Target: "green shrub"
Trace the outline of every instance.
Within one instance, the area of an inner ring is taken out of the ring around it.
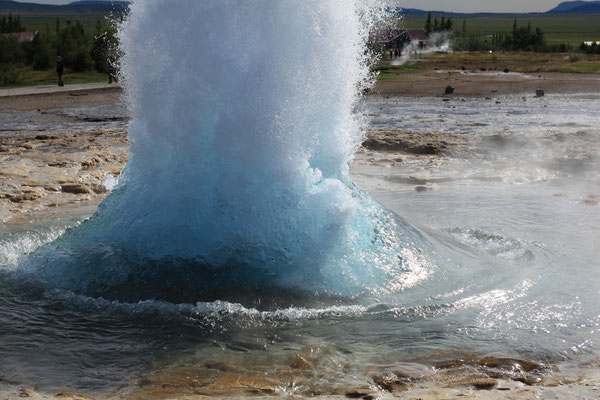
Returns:
[[[32,66],[36,70],[42,70],[49,69],[53,64],[53,53],[50,41],[47,37],[39,33],[39,34],[35,36],[32,42],[24,46],[27,56],[26,58],[27,64]]]
[[[76,72],[82,72],[88,69],[91,64],[91,44],[87,37],[83,26],[79,21],[74,24],[69,24],[65,27],[61,29],[57,37],[56,47],[57,55],[62,56],[66,67]]]
[[[9,63],[9,64],[16,63],[21,63],[23,60],[23,54],[22,47],[15,38],[6,38],[0,35],[0,64]]]
[[[0,85],[5,86],[15,85],[18,81],[19,77],[19,73],[13,64],[0,64]]]

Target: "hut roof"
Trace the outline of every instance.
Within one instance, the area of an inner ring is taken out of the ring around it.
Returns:
[[[17,39],[18,42],[33,41],[34,37],[37,35],[38,31],[26,31],[24,32],[6,33],[2,35],[7,38],[13,38]]]

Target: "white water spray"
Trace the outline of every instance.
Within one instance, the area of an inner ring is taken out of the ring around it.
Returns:
[[[124,52],[123,69],[133,120],[128,132],[132,143],[130,160],[119,184],[93,219],[64,237],[43,261],[42,274],[70,289],[88,292],[90,287],[111,288],[144,274],[149,259],[155,267],[190,261],[202,264],[202,286],[230,284],[234,274],[243,286],[253,280],[258,285],[345,293],[401,290],[409,280],[401,276],[410,266],[422,266],[420,255],[400,244],[403,227],[388,213],[355,188],[348,175],[348,164],[363,139],[363,121],[352,112],[365,82],[370,82],[366,44],[373,9],[356,0],[260,0],[168,1],[151,0],[132,3],[130,15],[119,33]]]

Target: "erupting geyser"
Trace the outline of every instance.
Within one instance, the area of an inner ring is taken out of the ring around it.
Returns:
[[[120,33],[124,57],[122,65],[133,120],[129,129],[131,156],[118,188],[110,195],[93,218],[36,253],[29,262],[52,284],[82,293],[118,297],[166,297],[152,290],[171,285],[180,293],[182,287],[199,295],[215,289],[294,289],[331,294],[383,293],[403,289],[411,279],[409,270],[422,268],[424,262],[413,242],[418,234],[356,189],[348,176],[348,163],[363,139],[362,120],[352,112],[362,86],[369,81],[366,45],[371,9],[360,0],[209,0],[135,1]]]

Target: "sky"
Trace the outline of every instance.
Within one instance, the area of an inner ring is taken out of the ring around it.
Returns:
[[[563,0],[504,0],[500,1],[492,0],[397,0],[399,6],[407,8],[416,8],[426,10],[434,10],[456,12],[542,12],[547,11],[559,4]],[[43,4],[66,4],[74,0],[18,0],[22,2],[31,2]]]
[[[399,2],[401,7],[410,8],[414,8],[426,10],[433,10],[470,13],[475,12],[544,12],[553,8],[564,0],[504,0],[500,1],[488,0],[403,0]]]

